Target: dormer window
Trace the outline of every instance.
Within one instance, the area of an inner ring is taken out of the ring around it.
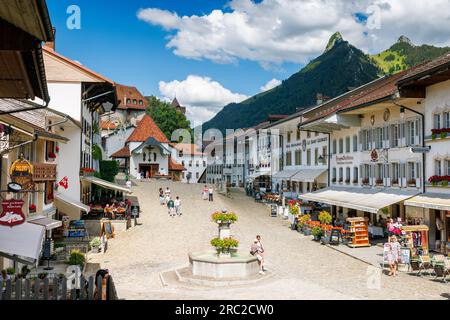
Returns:
[[[127,99],[126,102],[126,104],[131,104],[131,99]]]
[[[135,99],[133,99],[133,104],[136,105],[137,105],[137,100]]]
[[[141,100],[139,100],[139,105],[142,106],[143,106],[143,101]]]

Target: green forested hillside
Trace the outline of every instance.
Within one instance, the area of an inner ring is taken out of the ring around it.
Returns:
[[[331,38],[323,54],[312,61],[300,71],[283,81],[281,85],[268,91],[254,96],[243,102],[230,104],[226,106],[211,120],[203,124],[203,130],[216,128],[224,132],[226,128],[234,129],[251,127],[266,120],[270,114],[292,114],[298,109],[309,107],[316,103],[316,94],[321,93],[329,97],[334,97],[346,92],[351,87],[357,87],[369,82],[385,74],[392,74],[423,62],[437,57],[449,51],[450,48],[439,48],[426,45],[416,46],[411,43],[408,38],[402,36],[397,43],[387,50],[377,55],[370,56],[345,41],[339,33],[335,33]]]

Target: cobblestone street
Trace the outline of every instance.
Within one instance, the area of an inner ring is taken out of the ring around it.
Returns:
[[[421,278],[402,273],[396,278],[381,276],[381,288],[377,289],[369,285],[374,268],[360,261],[314,242],[310,238],[289,230],[286,222],[279,218],[271,218],[267,206],[256,203],[242,193],[234,191],[232,200],[216,194],[214,203],[202,200],[201,193],[202,185],[189,185],[178,183],[153,181],[140,183],[133,189],[134,195],[138,197],[143,211],[139,220],[140,225],[121,234],[109,241],[108,250],[106,254],[93,257],[90,262],[96,262],[109,269],[115,281],[119,297],[125,299],[337,299],[447,299],[450,291],[450,285],[432,281],[432,277]],[[249,286],[218,288],[207,288],[183,286],[163,285],[160,277],[160,273],[188,265],[188,251],[211,250],[209,242],[218,233],[215,224],[210,221],[210,213],[223,208],[236,212],[240,220],[232,226],[232,235],[240,241],[240,249],[247,252],[256,234],[261,234],[266,251],[267,267],[275,275],[269,279]],[[171,188],[173,196],[180,196],[182,200],[183,217],[170,218],[165,207],[159,205],[158,188]]]

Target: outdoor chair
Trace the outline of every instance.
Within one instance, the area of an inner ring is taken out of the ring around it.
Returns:
[[[420,262],[420,266],[423,271],[424,274],[425,272],[429,275],[431,275],[430,269],[434,271],[434,269],[429,256],[425,256],[419,255]]]
[[[417,276],[421,276],[422,274],[422,269],[421,264],[419,260],[411,260],[410,263],[411,270],[414,272],[416,272],[415,275]]]

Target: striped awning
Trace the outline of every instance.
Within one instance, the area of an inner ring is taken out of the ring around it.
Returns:
[[[437,210],[450,211],[450,194],[446,195],[447,194],[436,194],[426,193],[417,196],[405,201],[405,206],[409,206],[422,208],[433,209]]]
[[[409,199],[419,194],[419,191],[410,191],[387,189],[352,188],[338,187],[331,187],[307,194],[299,195],[299,198],[305,200],[313,202],[323,203],[356,210],[373,213],[379,213],[380,210],[391,205],[396,204]]]
[[[61,194],[59,194],[55,196],[56,201],[56,205],[58,206],[58,202],[62,202],[69,205],[77,208],[87,213],[91,212],[90,211],[90,207],[84,204],[79,201],[71,199]]]

